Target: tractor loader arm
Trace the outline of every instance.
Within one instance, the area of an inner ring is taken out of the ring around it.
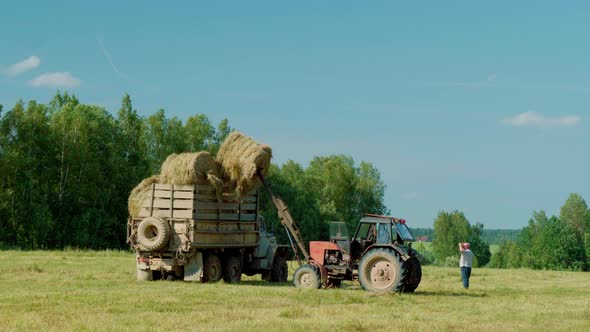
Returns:
[[[287,232],[293,250],[299,263],[301,263],[298,253],[298,249],[301,251],[306,261],[310,261],[310,256],[304,244],[300,231],[292,217],[287,206],[283,201],[273,193],[270,187],[267,183],[262,173],[260,171],[256,173],[267,191],[276,209],[281,222]]]

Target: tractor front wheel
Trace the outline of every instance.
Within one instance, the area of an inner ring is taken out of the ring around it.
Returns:
[[[366,291],[375,292],[399,292],[402,286],[402,278],[404,274],[404,269],[398,255],[392,250],[384,248],[377,248],[370,251],[364,255],[360,262],[358,275],[360,284]]]
[[[321,286],[321,278],[318,269],[314,266],[306,264],[299,267],[295,272],[293,277],[294,279],[293,281],[296,288],[315,289],[319,289]]]

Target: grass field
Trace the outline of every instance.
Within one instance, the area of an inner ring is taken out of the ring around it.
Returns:
[[[126,252],[55,251],[50,252],[0,251],[0,330],[166,330],[295,331],[379,331],[383,330],[412,331],[440,330],[445,331],[555,331],[590,331],[590,273],[516,270],[474,269],[471,289],[465,292],[460,285],[459,268],[424,267],[423,281],[415,294],[398,294],[376,295],[365,292],[355,283],[345,283],[342,289],[300,290],[288,284],[272,285],[255,277],[247,278],[239,285],[174,282],[135,282],[134,254]]]

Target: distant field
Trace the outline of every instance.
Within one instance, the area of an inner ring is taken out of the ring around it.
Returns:
[[[426,250],[431,251],[432,251],[432,242],[418,242],[420,243],[415,243],[412,245],[416,248],[419,248],[420,245],[423,245]],[[495,244],[491,245],[490,246],[490,251],[492,254],[496,253],[499,249],[500,246]]]
[[[0,330],[164,330],[297,331],[372,331],[387,330],[410,331],[450,330],[455,331],[590,331],[590,273],[516,270],[475,269],[472,278],[472,289],[468,291],[461,289],[458,268],[425,267],[423,281],[415,294],[396,294],[376,295],[362,291],[356,283],[345,283],[342,289],[298,290],[289,284],[273,285],[252,277],[238,285],[173,282],[135,282],[134,256],[127,252],[99,252],[77,251],[35,252],[0,251]]]

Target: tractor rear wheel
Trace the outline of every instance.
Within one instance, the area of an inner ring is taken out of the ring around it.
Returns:
[[[382,248],[377,248],[371,250],[363,256],[360,262],[358,274],[360,284],[366,291],[375,292],[397,292],[401,290],[402,286],[402,281],[404,274],[404,268],[398,256],[393,250]]]
[[[421,281],[422,272],[421,265],[420,261],[414,256],[413,256],[405,262],[406,274],[405,280],[402,292],[407,293],[414,292],[419,285]]]
[[[314,266],[306,264],[299,267],[295,272],[293,278],[294,278],[293,282],[296,288],[315,289],[319,289],[321,286],[321,278],[318,269]]]
[[[226,283],[237,283],[241,281],[242,267],[242,263],[240,257],[232,255],[227,257],[224,263],[223,274],[223,278]]]
[[[203,272],[203,282],[218,282],[222,277],[222,268],[220,260],[217,255],[213,253],[208,253],[205,258]]]

